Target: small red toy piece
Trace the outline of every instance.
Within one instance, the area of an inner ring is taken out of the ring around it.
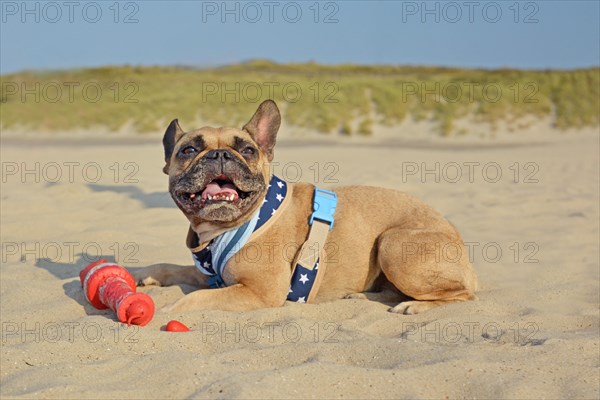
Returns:
[[[136,293],[136,283],[130,273],[124,268],[116,264],[101,259],[90,264],[80,272],[80,278],[86,299],[97,309],[104,309],[109,308],[116,312],[119,320],[124,323],[144,326],[153,319],[154,309],[154,304],[151,298],[143,293]]]
[[[180,322],[176,320],[172,320],[167,323],[166,327],[166,331],[171,332],[187,332],[191,330],[187,327],[187,326]]]

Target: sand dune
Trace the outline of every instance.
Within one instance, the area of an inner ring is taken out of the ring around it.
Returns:
[[[168,315],[158,314],[146,328],[127,327],[116,322],[111,312],[94,310],[84,299],[77,274],[89,262],[102,256],[134,269],[162,261],[188,265],[191,259],[184,242],[187,223],[166,192],[167,181],[162,172],[160,138],[98,144],[84,139],[73,144],[48,140],[41,147],[32,139],[2,142],[2,226],[1,309],[2,331],[0,396],[6,398],[427,398],[599,398],[599,384],[599,142],[597,132],[507,145],[422,146],[338,144],[284,145],[277,148],[275,174],[292,181],[300,177],[327,188],[349,184],[381,185],[410,192],[436,207],[460,229],[472,253],[472,260],[480,279],[479,301],[441,307],[413,317],[387,313],[389,305],[361,300],[344,300],[318,305],[287,304],[282,308],[240,313],[204,311]],[[181,297],[191,287],[142,288],[160,307]],[[194,331],[180,334],[160,331],[169,319],[179,319]]]

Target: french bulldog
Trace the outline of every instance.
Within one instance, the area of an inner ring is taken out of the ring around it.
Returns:
[[[395,190],[362,186],[348,186],[334,189],[337,199],[333,225],[328,233],[315,269],[320,268],[319,284],[311,302],[317,303],[347,298],[372,300],[392,304],[391,313],[416,314],[444,304],[476,299],[477,279],[458,230],[436,211],[411,195]],[[169,176],[169,190],[173,200],[190,222],[187,242],[192,251],[205,251],[220,238],[237,230],[263,215],[263,205],[274,181],[270,167],[281,119],[280,113],[274,101],[266,99],[242,129],[223,127],[219,128],[205,127],[184,133],[177,120],[171,122],[163,137],[165,160],[163,171]],[[195,261],[193,265],[156,264],[133,272],[139,286],[189,284],[199,288],[166,307],[162,311],[207,310],[245,311],[259,308],[283,306],[291,292],[291,280],[295,270],[294,255],[306,240],[311,228],[309,222],[314,206],[315,187],[308,183],[286,183],[277,179],[277,185],[286,185],[286,196],[269,221],[251,236],[235,256],[228,257],[216,286],[205,268],[209,264]],[[303,296],[297,302],[306,302]]]

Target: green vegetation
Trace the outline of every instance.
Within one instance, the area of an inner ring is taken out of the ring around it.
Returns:
[[[139,132],[162,131],[171,119],[179,118],[184,129],[191,129],[199,119],[217,125],[240,126],[250,118],[260,101],[271,98],[277,101],[288,124],[315,129],[325,133],[372,135],[375,123],[394,125],[407,118],[433,120],[442,135],[458,134],[454,121],[470,115],[476,120],[493,124],[503,120],[517,127],[525,116],[552,117],[559,129],[600,125],[600,68],[560,71],[541,71],[505,69],[489,70],[425,67],[294,64],[277,64],[263,60],[219,68],[205,69],[154,67],[108,67],[48,72],[25,72],[0,76],[1,125],[2,129],[18,126],[52,130],[95,127],[101,125],[116,130],[126,125]],[[359,121],[358,128],[352,131],[352,121]]]
[[[373,134],[373,121],[369,118],[362,120],[358,128],[358,132],[362,135],[369,136]]]

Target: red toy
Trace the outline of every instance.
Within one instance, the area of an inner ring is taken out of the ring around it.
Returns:
[[[130,273],[124,268],[116,264],[102,259],[90,264],[80,272],[80,278],[85,295],[88,301],[97,309],[104,309],[109,308],[116,312],[119,320],[124,323],[144,326],[153,319],[154,309],[154,304],[151,298],[143,293],[136,293],[136,283]]]
[[[166,331],[171,332],[187,332],[191,330],[187,327],[187,326],[180,322],[176,320],[170,320],[166,326]]]

